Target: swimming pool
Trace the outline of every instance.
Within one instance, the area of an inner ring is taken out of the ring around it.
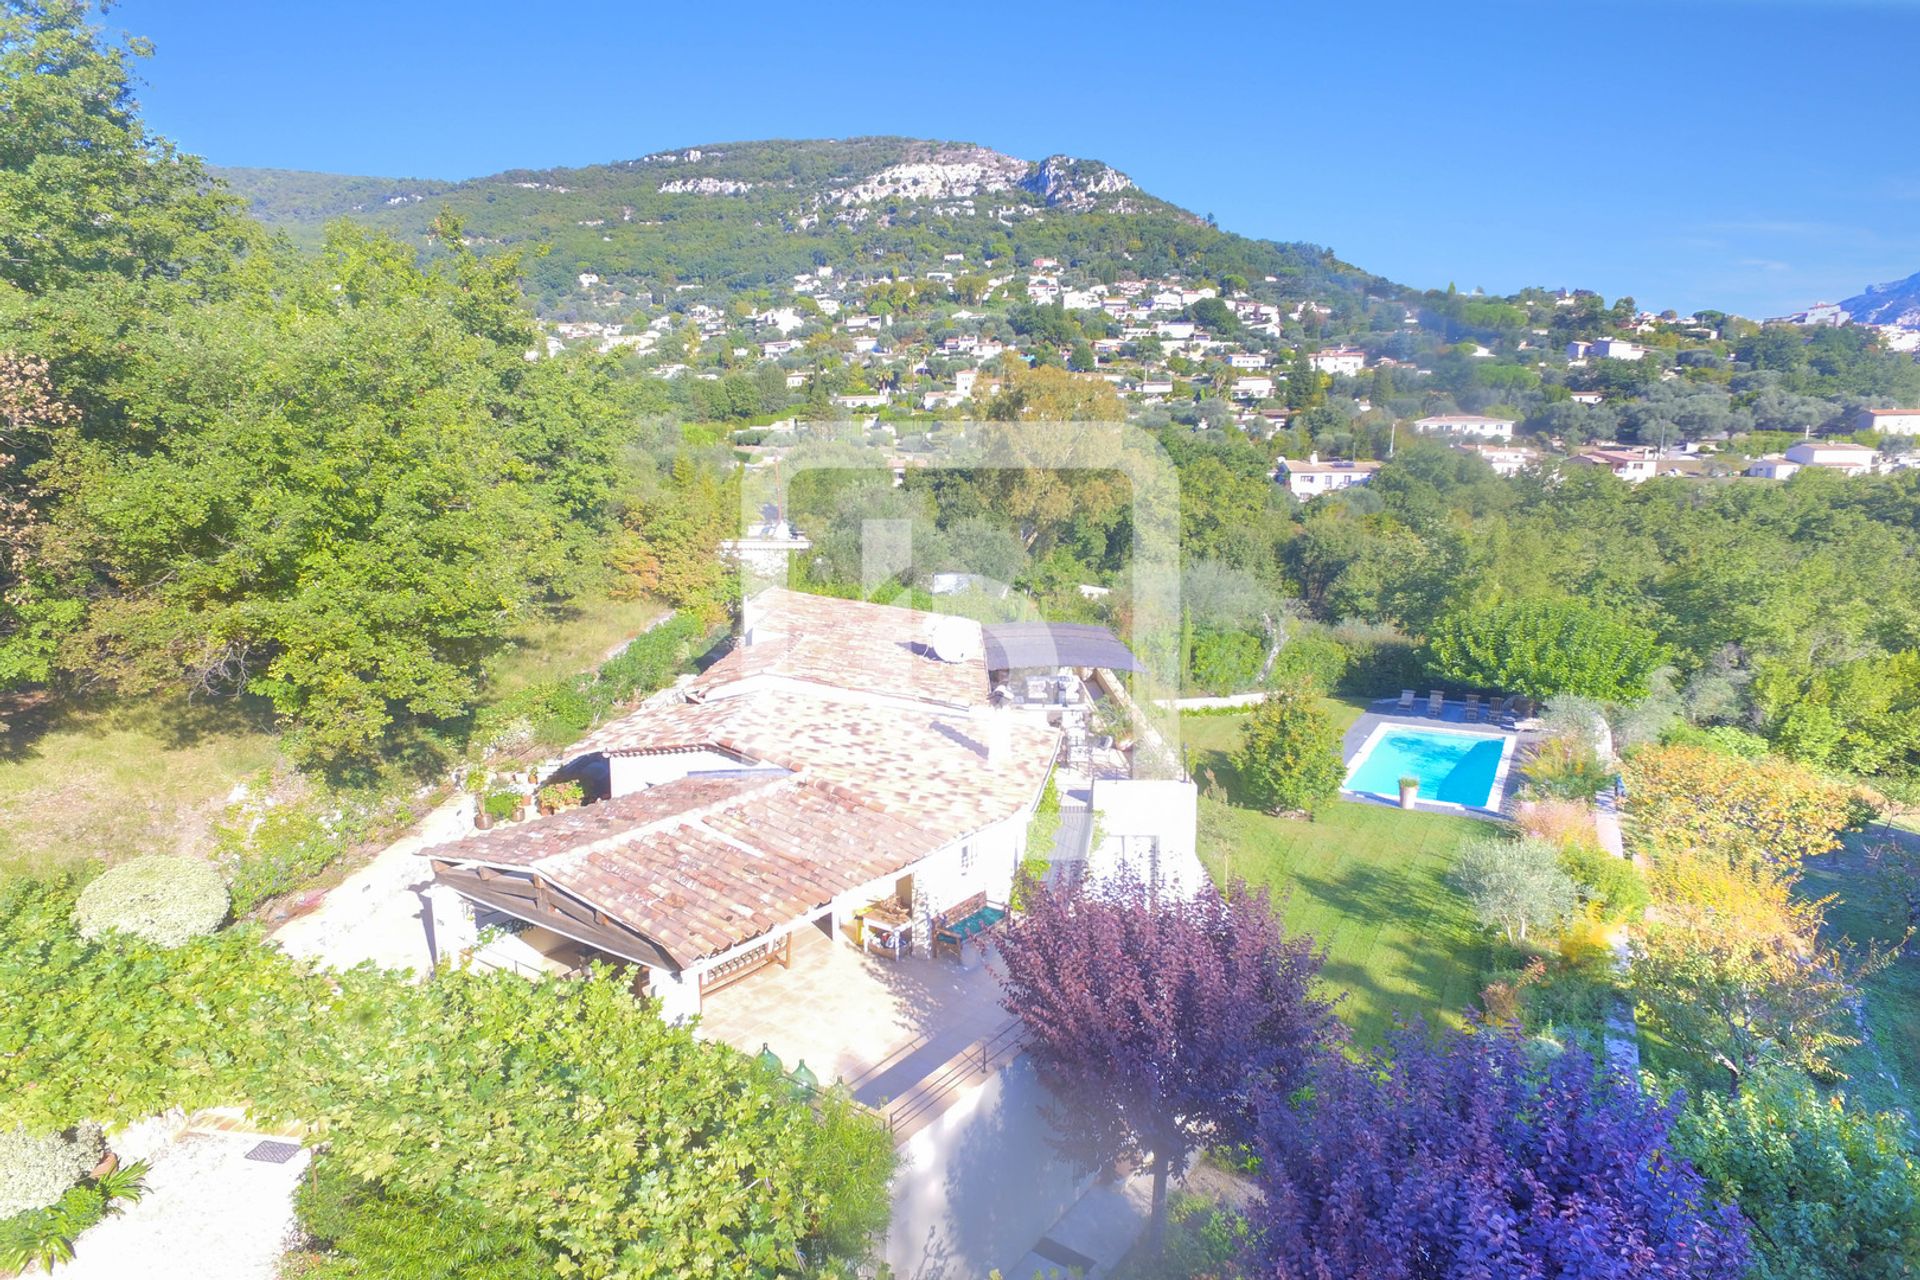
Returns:
[[[1485,809],[1499,809],[1513,738],[1506,736],[1389,723],[1377,726],[1353,758],[1343,790],[1398,801],[1400,777],[1419,778],[1419,800],[1445,805]]]

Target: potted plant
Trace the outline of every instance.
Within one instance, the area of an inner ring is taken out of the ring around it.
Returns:
[[[1416,806],[1418,789],[1420,784],[1418,778],[1410,776],[1404,776],[1398,779],[1400,798],[1400,808],[1412,811]]]
[[[537,792],[539,811],[543,814],[551,814],[561,810],[580,806],[584,801],[584,787],[578,779],[548,783]]]
[[[497,791],[486,795],[481,809],[490,826],[494,823],[512,820],[524,802],[524,797],[513,791]]]

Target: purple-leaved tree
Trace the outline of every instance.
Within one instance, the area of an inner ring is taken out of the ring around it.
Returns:
[[[1308,939],[1285,937],[1264,893],[1237,891],[1230,901],[1210,888],[1189,902],[1156,895],[1141,883],[1125,879],[1096,888],[1035,893],[1024,917],[1010,928],[1000,947],[1006,969],[1004,1005],[1025,1024],[1030,1055],[1055,1097],[1049,1114],[1061,1150],[1090,1170],[1122,1157],[1151,1164],[1154,1186],[1150,1241],[1157,1252],[1163,1238],[1167,1180],[1201,1145],[1252,1140],[1255,1102],[1267,1089],[1284,1091],[1305,1077],[1307,1062],[1342,1035],[1330,1003],[1312,990],[1321,964]]]
[[[1358,1064],[1328,1057],[1317,1064],[1309,1089],[1269,1097],[1261,1109],[1261,1202],[1252,1213],[1257,1233],[1249,1273],[1278,1280],[1740,1280],[1749,1257],[1746,1227],[1737,1209],[1715,1201],[1692,1166],[1668,1149],[1671,1109],[1618,1076],[1597,1074],[1589,1056],[1575,1048],[1537,1064],[1518,1040],[1503,1032],[1450,1033],[1435,1041],[1419,1026],[1396,1033],[1387,1049]]]

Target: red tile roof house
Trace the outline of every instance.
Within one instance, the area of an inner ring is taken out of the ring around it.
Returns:
[[[604,759],[610,797],[596,803],[424,849],[436,872],[435,931],[459,935],[466,913],[447,910],[450,894],[542,927],[639,969],[635,988],[660,1001],[662,1015],[674,1020],[699,1013],[704,995],[767,963],[790,958],[793,933],[814,925],[836,939],[856,912],[884,899],[905,905],[916,949],[925,950],[935,917],[976,896],[1006,903],[1031,816],[1059,747],[1061,730],[991,705],[983,636],[977,623],[897,608],[772,590],[750,600],[738,646],[687,686],[684,701],[644,707],[599,729],[568,753],[576,763]],[[440,954],[458,949],[440,937]]]

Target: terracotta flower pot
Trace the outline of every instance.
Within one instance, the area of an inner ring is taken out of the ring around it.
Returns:
[[[487,830],[491,828],[494,820],[484,807],[480,806],[476,810],[474,818],[474,827],[479,830]]]
[[[114,1172],[119,1167],[119,1157],[113,1151],[107,1151],[96,1165],[91,1170],[89,1176],[93,1179],[97,1180]]]

